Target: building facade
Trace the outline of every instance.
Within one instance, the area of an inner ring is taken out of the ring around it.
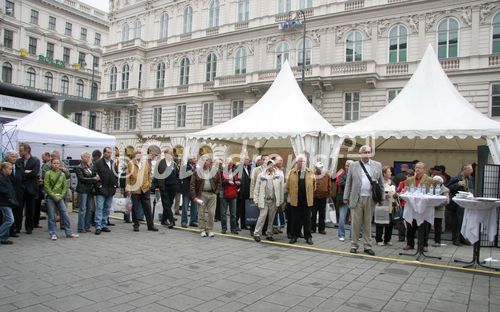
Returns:
[[[305,70],[304,92],[315,108],[334,126],[340,126],[366,117],[381,109],[397,95],[414,72],[427,46],[432,45],[448,75],[461,94],[487,116],[500,120],[500,2],[488,0],[290,0],[255,1],[243,0],[182,0],[131,1],[110,1],[110,24],[109,44],[104,48],[101,96],[102,101],[126,102],[134,107],[107,111],[103,131],[116,135],[119,142],[134,145],[137,139],[163,135],[170,138],[172,145],[183,144],[184,135],[221,123],[241,113],[255,103],[267,90],[284,60],[288,59],[300,82],[303,61]],[[418,106],[407,114],[418,114]]]
[[[2,75],[1,82],[25,88],[29,91],[44,93],[62,98],[68,98],[96,100],[101,89],[101,68],[103,47],[107,44],[109,26],[107,13],[75,0],[0,0],[1,9],[0,20],[0,30],[3,40],[0,49],[0,60]],[[99,112],[93,111],[75,114],[75,121],[87,127],[94,129],[101,129]]]

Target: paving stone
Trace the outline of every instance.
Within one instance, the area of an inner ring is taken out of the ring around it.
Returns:
[[[259,301],[259,302],[249,305],[243,309],[243,311],[248,312],[277,312],[284,311],[288,310],[288,307],[283,306],[271,303],[264,301]]]
[[[67,311],[75,310],[82,307],[93,304],[94,302],[92,301],[77,295],[71,295],[66,297],[65,297],[54,300],[44,303],[44,305],[48,306],[54,310],[62,312]]]

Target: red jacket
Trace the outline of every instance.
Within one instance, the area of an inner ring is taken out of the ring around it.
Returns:
[[[221,172],[221,179],[224,193],[223,196],[226,199],[233,199],[237,198],[238,194],[238,186],[236,185],[236,181],[238,181],[238,175],[232,172],[229,172],[225,170]],[[232,180],[235,184],[230,184],[229,181]],[[232,179],[231,179],[230,178],[230,174],[232,175]]]

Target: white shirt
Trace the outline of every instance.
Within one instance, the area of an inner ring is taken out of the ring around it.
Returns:
[[[372,195],[371,190],[371,184],[369,180],[362,167],[360,165],[361,177],[361,187],[360,196],[370,196]],[[371,161],[370,159],[368,163],[363,163],[368,173],[371,175]]]
[[[104,159],[106,164],[107,164],[110,169],[112,169],[111,166],[111,159],[108,160]]]

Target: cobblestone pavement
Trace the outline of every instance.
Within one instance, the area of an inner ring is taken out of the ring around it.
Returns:
[[[92,233],[83,234],[76,240],[62,238],[54,242],[48,239],[45,220],[41,224],[44,229],[38,229],[30,236],[22,233],[13,246],[0,246],[0,311],[192,311],[231,311],[257,312],[274,311],[481,311],[499,311],[500,299],[500,278],[492,275],[450,270],[314,251],[231,238],[218,235],[214,238],[201,238],[198,233],[182,230],[160,228],[160,232],[148,232],[143,225],[139,233],[133,232],[131,225],[115,220],[116,226],[112,227],[112,232],[97,236]],[[315,246],[347,250],[349,243],[339,243],[331,228],[326,236],[314,235]],[[397,251],[398,246],[374,248],[378,254],[390,253],[386,249]],[[470,249],[462,246],[465,258],[470,258]],[[286,236],[282,234],[276,238],[286,243]],[[71,215],[75,226],[76,213]]]

